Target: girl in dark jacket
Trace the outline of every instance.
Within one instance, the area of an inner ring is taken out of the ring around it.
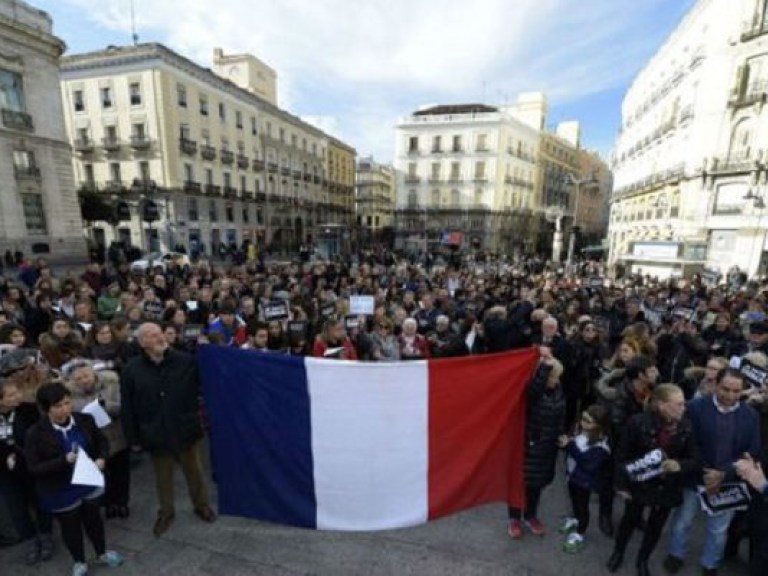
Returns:
[[[568,490],[572,507],[573,516],[565,519],[559,531],[569,535],[563,547],[566,552],[573,553],[579,552],[584,547],[584,535],[589,523],[589,502],[591,494],[600,490],[601,482],[605,478],[604,467],[610,464],[610,450],[607,439],[607,430],[609,422],[607,409],[594,403],[581,414],[580,433],[571,438],[562,437],[560,444],[564,446],[566,454],[566,468],[568,479]]]
[[[649,512],[643,538],[636,561],[638,576],[648,576],[648,562],[670,513],[682,500],[682,490],[681,479],[699,468],[699,458],[690,421],[684,417],[685,401],[683,392],[677,385],[663,384],[655,387],[651,398],[650,409],[631,418],[627,424],[616,454],[615,485],[616,491],[626,502],[625,511],[617,532],[614,550],[607,564],[609,572],[616,572],[622,564],[626,547],[646,508]]]
[[[72,477],[79,450],[83,450],[102,471],[109,453],[108,443],[89,414],[73,414],[69,391],[62,383],[50,383],[40,387],[37,393],[38,405],[44,415],[38,423],[29,430],[25,448],[25,454],[30,473],[35,479],[37,491],[43,508],[54,514],[61,526],[62,538],[75,563],[72,572],[72,576],[85,576],[88,571],[85,556],[83,532],[87,534],[96,552],[99,564],[110,566],[120,566],[124,560],[116,551],[107,551],[103,521],[100,514],[100,503],[103,487],[85,486],[72,483]]]
[[[563,365],[552,356],[551,350],[542,346],[542,362],[528,389],[528,402],[526,428],[526,446],[524,470],[526,490],[526,506],[525,510],[509,506],[509,520],[508,533],[511,538],[518,539],[523,536],[523,522],[532,533],[539,536],[545,534],[545,528],[537,517],[538,506],[543,489],[551,483],[555,475],[555,464],[558,453],[558,441],[564,430],[565,400],[560,383],[560,378],[563,372]]]

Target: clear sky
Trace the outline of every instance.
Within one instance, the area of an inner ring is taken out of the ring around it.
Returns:
[[[418,0],[133,0],[140,42],[160,41],[202,65],[210,67],[213,47],[222,47],[226,53],[251,52],[278,71],[280,105],[356,147],[359,155],[374,154],[379,162],[393,161],[395,121],[424,104],[482,102],[493,105],[514,101],[519,92],[545,91],[550,101],[550,124],[573,119],[581,121],[584,146],[609,153],[620,122],[621,99],[633,78],[697,0]],[[68,45],[70,54],[131,43],[130,0],[26,0],[52,15],[56,32]]]

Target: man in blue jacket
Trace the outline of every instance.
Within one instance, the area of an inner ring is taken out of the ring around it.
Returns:
[[[744,384],[743,377],[737,369],[725,368],[719,373],[714,394],[700,397],[689,404],[686,413],[693,426],[694,436],[700,449],[703,473],[691,478],[683,494],[683,504],[674,512],[671,522],[669,553],[663,564],[669,573],[676,573],[682,567],[687,551],[691,525],[701,508],[697,488],[703,488],[710,495],[716,494],[724,484],[740,481],[734,463],[747,454],[757,459],[761,453],[759,416],[754,409],[741,401]],[[719,511],[706,517],[706,534],[700,563],[703,575],[715,575],[722,559],[727,537],[727,531],[734,514],[733,509]]]

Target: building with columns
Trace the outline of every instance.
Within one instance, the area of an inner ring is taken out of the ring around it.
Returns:
[[[614,188],[611,200],[609,241],[611,263],[628,271],[661,276],[685,276],[708,269],[725,273],[734,265],[752,275],[768,273],[768,197],[768,118],[764,109],[768,96],[768,8],[765,0],[699,0],[635,79],[622,104],[622,128],[615,147]]]
[[[100,217],[90,223],[95,241],[106,244],[114,240],[152,250],[171,249],[178,244],[209,254],[223,245],[240,244],[246,240],[270,246],[276,251],[295,251],[301,243],[312,242],[328,224],[349,225],[353,219],[355,150],[277,106],[277,77],[274,71],[250,54],[227,55],[220,49],[213,50],[214,71],[205,68],[160,44],[149,43],[69,56],[62,60],[61,94],[64,104],[67,133],[75,150],[75,177],[83,196],[92,200],[94,196],[119,210],[110,218]],[[333,159],[337,149],[345,150],[343,167]],[[342,187],[332,177],[344,182]]]
[[[59,59],[66,45],[52,33],[52,20],[47,14],[19,0],[0,0],[0,252],[19,250],[28,257],[41,256],[52,262],[81,262],[87,259],[86,245],[72,171],[70,146],[64,127],[64,118],[58,90],[59,78]]]

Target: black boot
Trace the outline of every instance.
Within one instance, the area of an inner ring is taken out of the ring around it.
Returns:
[[[638,559],[636,563],[637,572],[637,576],[650,576],[648,565],[648,559]]]
[[[623,562],[624,553],[618,550],[614,550],[607,563],[606,562],[606,567],[610,573],[615,573],[621,566]]]

